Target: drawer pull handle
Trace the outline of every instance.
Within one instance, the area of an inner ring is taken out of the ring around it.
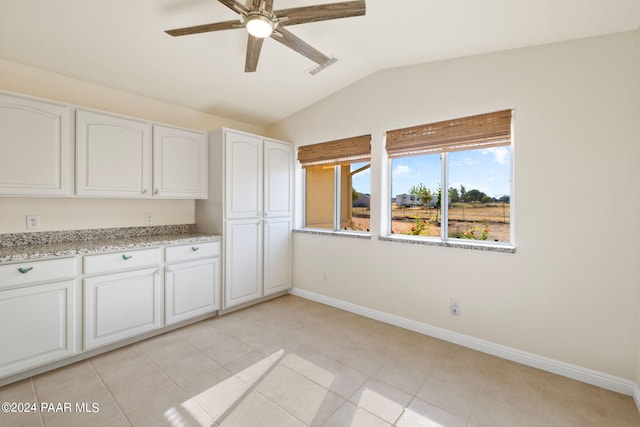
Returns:
[[[190,248],[195,252],[199,250],[199,247],[194,247]]]
[[[132,258],[132,255],[129,255],[123,254],[122,257],[124,260],[128,260]]]
[[[25,274],[32,270],[34,268],[32,267],[25,268],[21,267],[17,269],[19,270],[19,272],[23,274]]]

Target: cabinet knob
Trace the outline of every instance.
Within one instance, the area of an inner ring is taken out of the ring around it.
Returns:
[[[147,193],[147,189],[146,188],[142,190],[142,194],[146,194]]]
[[[132,258],[132,255],[129,255],[123,254],[122,257],[124,260],[128,260]]]
[[[17,269],[19,270],[18,271],[23,274],[25,274],[32,270],[34,268],[32,267],[25,268],[21,267]]]
[[[199,247],[192,247],[191,249],[193,250],[191,251],[195,251],[194,252],[199,250]]]
[[[157,188],[156,188],[154,192],[155,195],[158,195],[159,191]]]

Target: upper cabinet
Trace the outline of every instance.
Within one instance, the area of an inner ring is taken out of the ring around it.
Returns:
[[[72,132],[70,132],[70,106],[29,98],[0,93],[0,196],[71,196],[72,191]]]
[[[206,133],[158,125],[153,125],[153,174],[154,196],[168,198],[207,199],[207,137]]]
[[[264,169],[263,173],[264,181],[264,192],[263,196],[264,212],[264,217],[287,217],[292,215],[293,199],[293,181],[294,177],[293,173],[294,169],[291,144],[265,139],[264,144]]]
[[[224,156],[225,160],[225,170],[227,187],[225,193],[225,207],[227,219],[253,218],[262,215],[263,177],[263,141],[260,137],[232,131],[226,131]]]
[[[90,197],[175,198],[192,199],[207,198],[207,133],[152,124],[148,122],[93,111],[77,110],[76,119],[77,163],[77,195]]]
[[[151,192],[151,125],[146,122],[90,111],[76,110],[77,172],[77,196],[112,197],[148,197]]]
[[[168,126],[148,121],[0,91],[0,196],[49,196],[120,198],[206,199],[208,179],[208,138],[205,132]]]

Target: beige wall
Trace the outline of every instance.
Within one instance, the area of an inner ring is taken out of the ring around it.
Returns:
[[[636,372],[635,381],[640,387],[640,272],[639,273],[637,296],[637,337],[636,360]],[[636,90],[640,92],[640,28],[636,32],[636,51],[637,55],[636,60]],[[640,212],[637,213],[638,220],[637,229],[639,230],[637,234],[639,251],[640,251]],[[640,105],[636,105],[636,119],[637,123],[640,123]],[[636,130],[636,141],[640,142],[640,125]],[[636,180],[635,182],[636,188],[640,188],[640,181]],[[640,397],[639,395],[636,403],[640,408]],[[640,271],[640,262],[638,266]]]
[[[97,85],[0,59],[0,90],[4,90],[102,110],[172,125],[207,131],[224,126],[264,135],[264,128],[200,112],[182,107]],[[195,222],[195,206],[193,200],[147,200],[48,198],[0,198],[0,233],[26,232],[26,214],[37,214],[41,216],[42,227],[40,231],[97,228],[140,226],[144,225],[144,213],[153,213],[154,225],[187,224]]]
[[[303,145],[372,132],[372,240],[305,234],[294,234],[294,285],[303,289],[453,331],[635,381],[638,361],[638,250],[639,176],[638,110],[639,106],[637,32],[633,32],[380,71],[266,129],[270,136]],[[383,136],[385,130],[505,109],[515,108],[514,179],[515,240],[518,252],[511,254],[377,241],[380,230],[388,230],[388,214],[386,210],[388,163],[384,157]],[[460,298],[462,315],[456,317],[449,315],[450,297]],[[331,280],[322,281],[324,271]]]

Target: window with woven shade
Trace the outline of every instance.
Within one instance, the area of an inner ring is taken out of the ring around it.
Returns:
[[[371,151],[370,145],[371,135],[364,135],[298,147],[298,159],[304,171],[305,206],[305,228],[361,232],[368,232],[370,228],[370,181],[369,174]]]
[[[512,178],[511,155],[512,145],[513,111],[509,109],[500,111],[409,127],[386,132],[385,146],[391,167],[391,232],[443,241],[456,240],[461,242],[507,244],[513,244],[511,221]]]

